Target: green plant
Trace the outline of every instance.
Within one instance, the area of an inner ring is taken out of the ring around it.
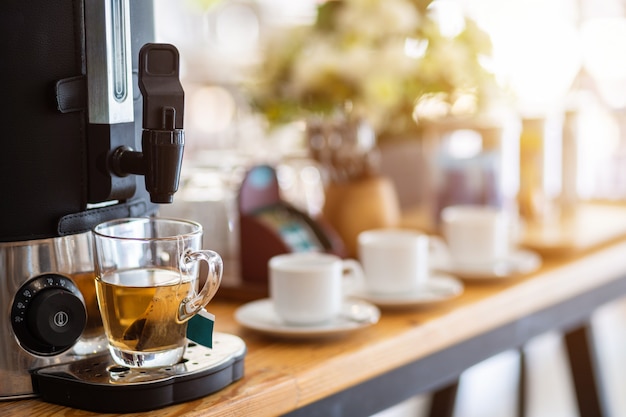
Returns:
[[[338,111],[346,111],[367,119],[379,135],[402,133],[415,128],[421,117],[477,112],[494,85],[492,76],[481,64],[491,51],[490,38],[469,18],[462,16],[462,27],[454,34],[444,34],[437,20],[437,3],[430,0],[341,0],[323,2],[318,7],[317,19],[313,25],[292,27],[274,32],[265,45],[257,79],[248,86],[253,105],[272,123],[287,122],[313,114],[331,114]]]

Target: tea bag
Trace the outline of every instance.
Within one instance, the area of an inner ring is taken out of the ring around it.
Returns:
[[[180,302],[176,295],[176,291],[172,287],[165,286],[161,287],[157,287],[155,294],[150,304],[142,316],[133,322],[125,331],[123,336],[125,340],[137,340],[135,350],[147,350],[157,348],[164,348],[180,339],[184,327],[177,323],[176,319]]]

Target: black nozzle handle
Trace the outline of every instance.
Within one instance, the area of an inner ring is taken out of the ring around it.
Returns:
[[[149,43],[141,48],[139,58],[139,87],[143,97],[143,129],[154,130],[166,130],[183,129],[184,107],[184,92],[179,77],[179,53],[174,45]],[[166,118],[165,114],[173,118],[173,127]]]

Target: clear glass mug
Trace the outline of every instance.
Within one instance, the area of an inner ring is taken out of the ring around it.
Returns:
[[[186,337],[187,321],[207,305],[217,291],[221,282],[223,265],[220,255],[213,251],[202,249],[202,225],[193,221],[161,218],[123,218],[99,224],[93,229],[97,299],[112,357],[120,365],[138,368],[148,368],[174,365],[182,359],[187,343]],[[199,268],[203,262],[208,268]]]

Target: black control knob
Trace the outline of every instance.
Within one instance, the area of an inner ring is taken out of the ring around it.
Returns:
[[[85,326],[86,320],[85,307],[82,301],[71,292],[64,289],[46,289],[36,296],[27,312],[27,324],[33,335],[43,343],[53,346],[71,346],[80,336]]]
[[[18,290],[14,299],[11,314],[13,329],[22,347],[33,353],[41,355],[52,355],[60,353],[72,347],[84,330],[87,318],[87,313],[82,295],[74,283],[68,278],[62,275],[54,274],[45,274],[29,281]]]

